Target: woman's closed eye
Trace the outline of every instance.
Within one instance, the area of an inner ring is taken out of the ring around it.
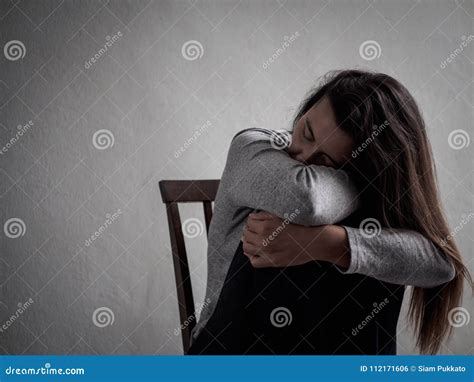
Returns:
[[[306,121],[304,129],[304,134],[303,134],[305,139],[311,142],[312,142],[314,141],[314,137],[312,132],[307,123]]]
[[[314,151],[314,154],[310,155],[307,163],[318,165],[323,165],[329,167],[337,168],[338,164],[324,151],[319,151],[321,148],[315,138],[314,131],[308,118],[305,118],[304,122],[304,126],[301,134],[302,138],[308,143],[304,146],[311,147],[310,151]]]

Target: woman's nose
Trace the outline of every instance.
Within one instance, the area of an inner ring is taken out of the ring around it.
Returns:
[[[293,140],[288,148],[288,153],[294,156],[300,153],[301,151],[302,150],[298,147],[298,143],[294,140]]]
[[[305,160],[303,151],[297,144],[293,143],[288,149],[288,152],[292,158],[298,161],[302,162]]]

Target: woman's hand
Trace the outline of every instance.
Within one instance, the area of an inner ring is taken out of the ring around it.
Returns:
[[[303,264],[313,260],[309,253],[304,249],[307,235],[305,231],[306,227],[290,223],[288,219],[282,219],[267,212],[260,212],[256,213],[251,213],[248,217],[242,238],[244,254],[248,257],[252,264],[255,268],[272,267],[279,267],[294,266]]]
[[[248,257],[253,267],[257,268],[294,266],[317,260],[328,261],[347,268],[350,262],[350,252],[345,229],[339,226],[331,225],[314,226],[308,227],[291,223],[289,219],[282,219],[267,212],[252,213],[248,216],[242,237],[244,254]]]

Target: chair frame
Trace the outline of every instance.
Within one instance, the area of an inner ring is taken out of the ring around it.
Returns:
[[[191,331],[196,326],[195,308],[191,281],[188,261],[178,205],[180,203],[197,203],[202,202],[204,213],[206,229],[206,234],[208,234],[213,212],[212,207],[212,203],[215,199],[220,180],[218,179],[211,179],[207,180],[163,180],[159,181],[159,186],[163,202],[166,206],[171,246],[175,276],[179,309],[184,354],[186,355],[190,346],[191,336]]]

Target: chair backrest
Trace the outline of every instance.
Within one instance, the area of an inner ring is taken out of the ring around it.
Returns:
[[[187,256],[179,211],[178,207],[178,203],[190,203],[203,202],[206,231],[207,235],[212,217],[212,203],[215,199],[219,183],[219,179],[215,180],[163,180],[159,182],[159,186],[163,202],[166,204],[167,216],[169,226],[170,238],[173,260],[177,291],[184,354],[187,354],[190,345],[191,333],[196,323],[195,309],[190,275]]]

